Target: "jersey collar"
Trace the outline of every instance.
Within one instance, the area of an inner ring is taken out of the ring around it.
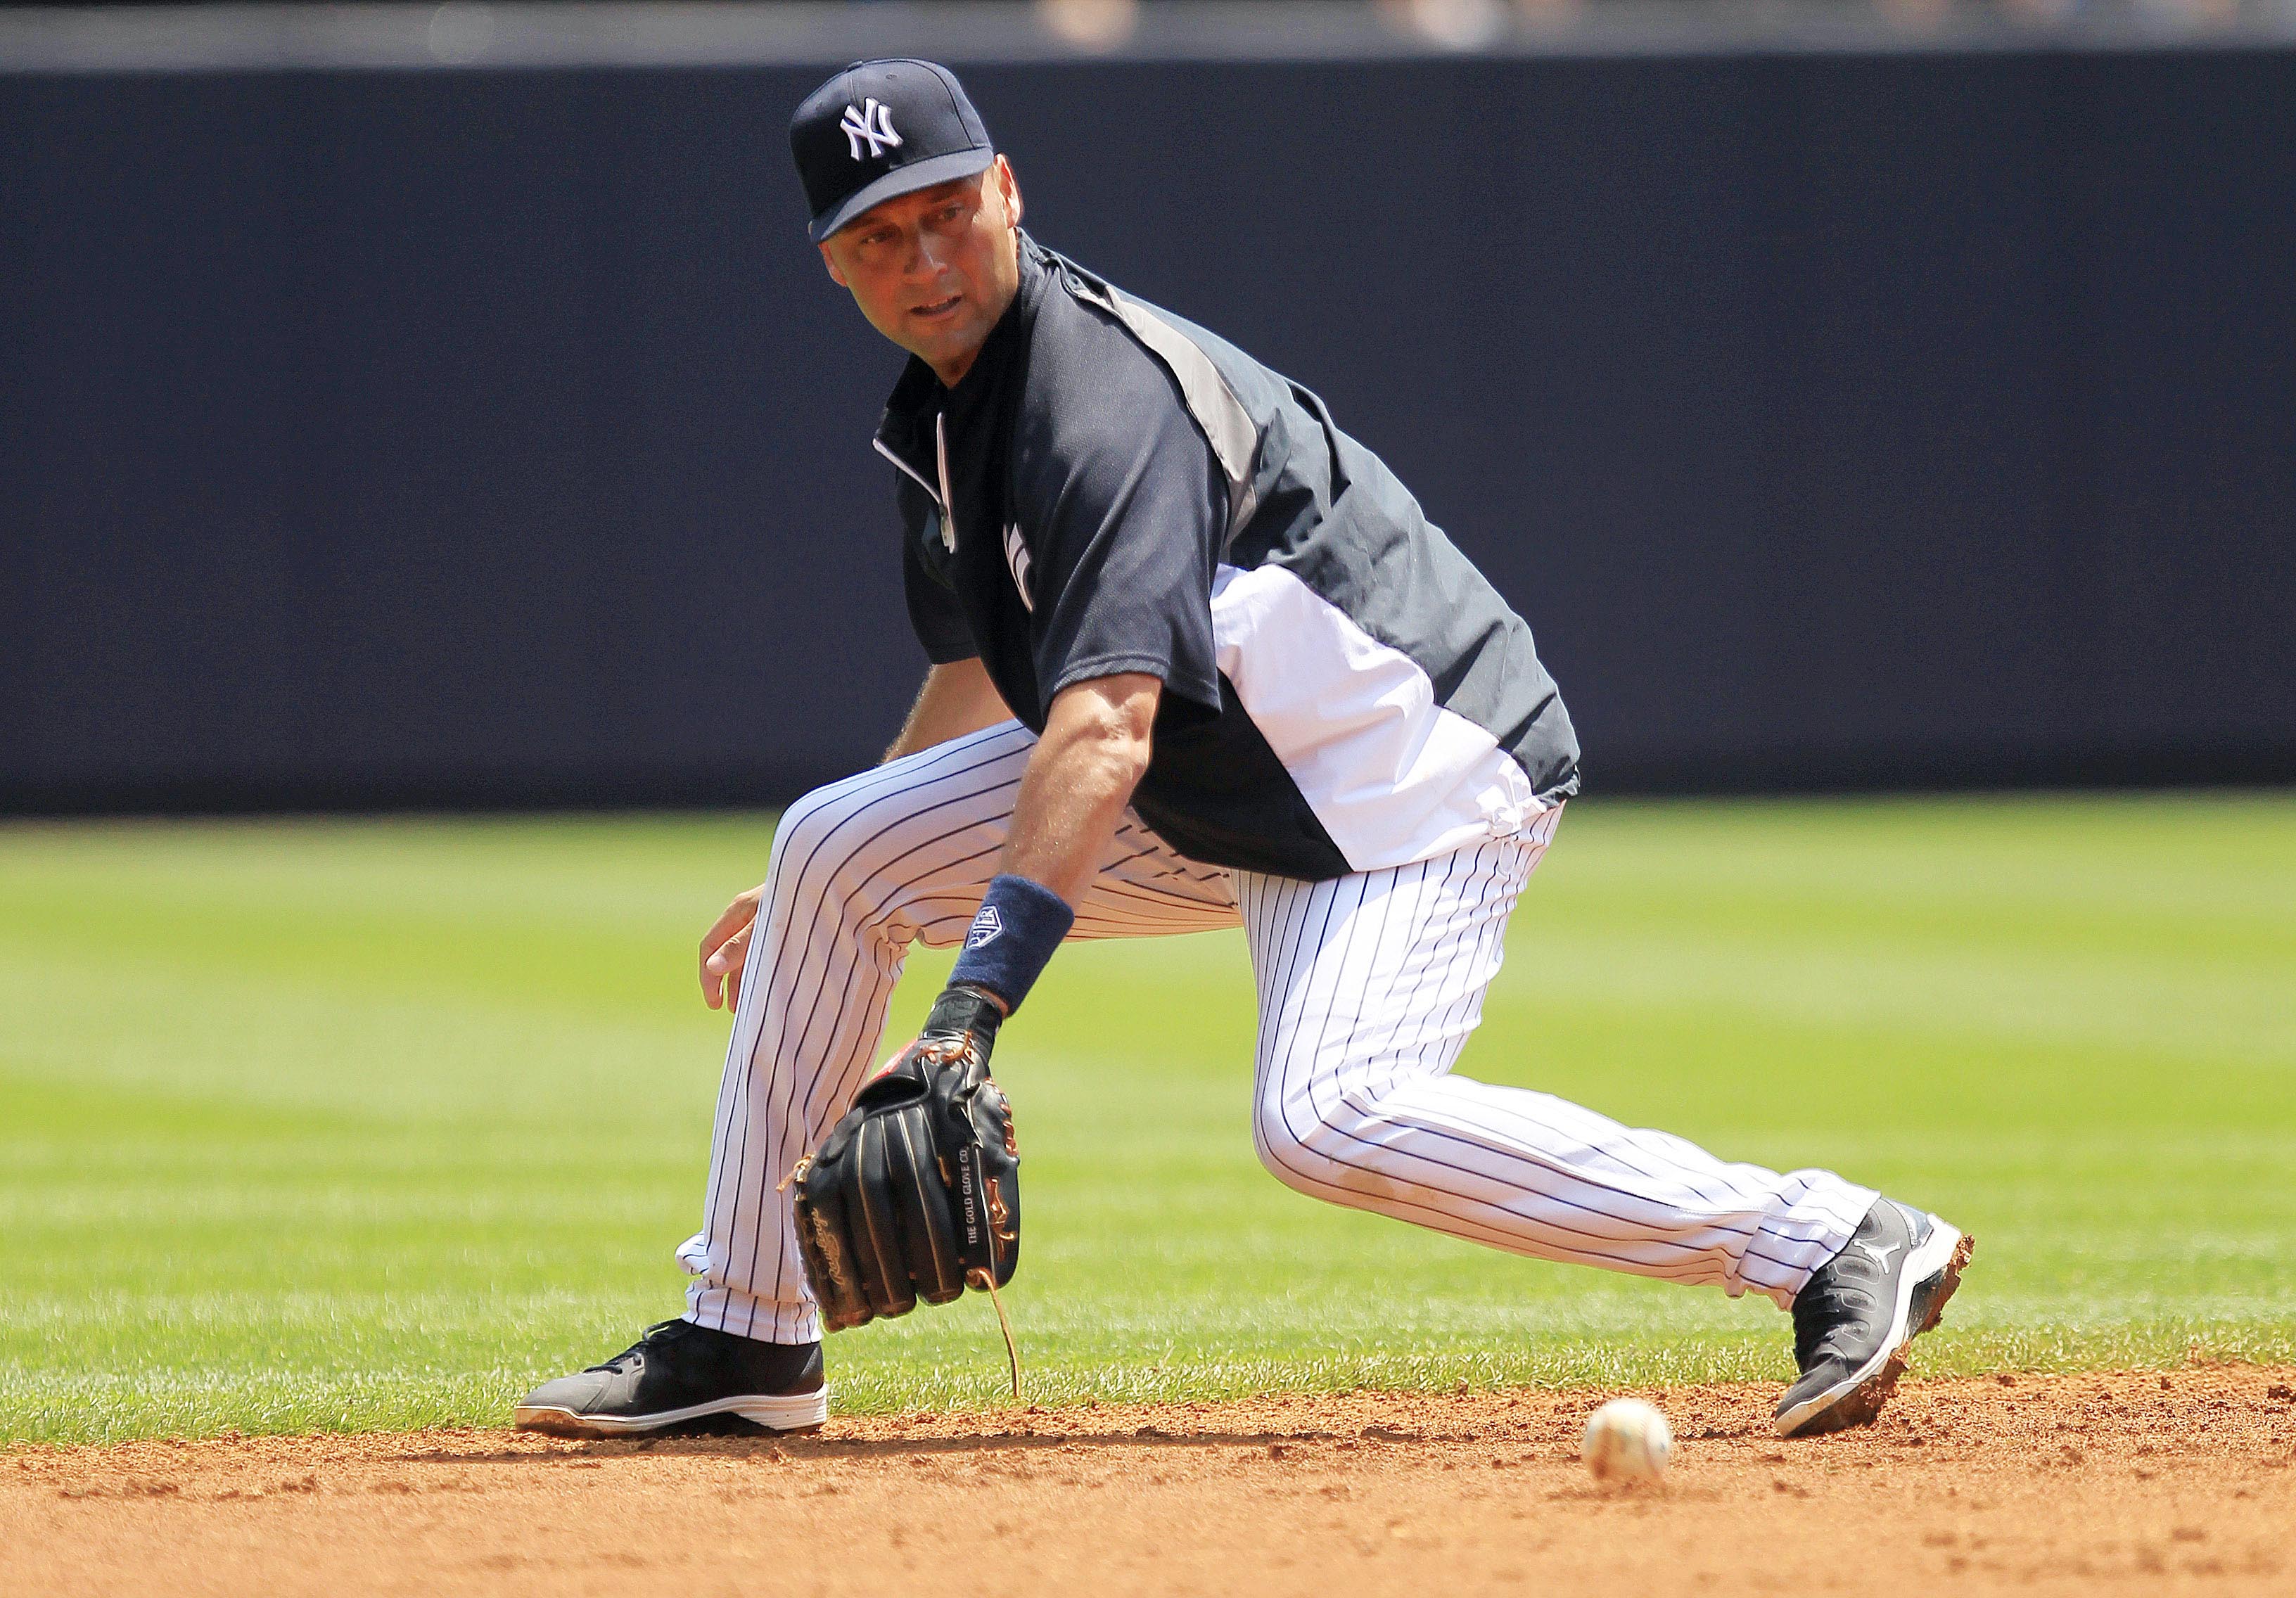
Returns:
[[[1048,274],[1047,253],[1022,229],[1018,237],[1019,286],[1013,301],[988,335],[972,365],[953,389],[942,384],[930,365],[911,355],[890,392],[873,441],[875,450],[918,483],[942,511],[936,455],[936,418],[946,411],[953,422],[961,422],[983,396],[994,390],[1002,373],[1024,347]]]

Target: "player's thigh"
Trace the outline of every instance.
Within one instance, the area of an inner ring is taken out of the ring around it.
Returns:
[[[1239,921],[1232,872],[1183,857],[1128,808],[1103,853],[1102,865],[1076,906],[1072,940],[1168,935],[1234,928]],[[914,908],[918,941],[933,947],[951,947],[964,935],[996,866],[993,855],[979,881],[955,885]]]
[[[1304,1080],[1419,1075],[1447,1069],[1480,1019],[1483,994],[1501,966],[1506,922],[1552,832],[1552,824],[1422,862],[1313,883],[1238,873],[1238,891],[1259,996],[1258,1066],[1263,1091],[1295,1091]]]
[[[1169,935],[1234,928],[1240,924],[1233,871],[1184,857],[1128,807],[1097,872],[1076,907],[1077,918],[1071,938],[1092,938]]]

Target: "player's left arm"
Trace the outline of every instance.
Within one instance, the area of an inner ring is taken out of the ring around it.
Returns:
[[[1153,725],[1167,693],[1217,713],[1222,701],[1210,603],[1213,573],[1231,511],[1226,474],[1162,365],[1114,324],[1088,319],[1033,350],[1029,394],[1015,425],[1012,525],[1033,561],[1014,567],[1014,582],[1029,609],[1036,679],[1051,691],[1040,739],[1025,768],[1004,852],[926,1035],[964,1010],[963,991],[999,1019],[1013,1012],[1067,931],[1150,761]],[[1091,405],[1059,405],[1060,395],[1090,394]],[[994,1034],[967,1029],[984,1052]]]
[[[1026,766],[1004,849],[947,987],[924,1024],[921,1037],[967,1037],[985,1062],[1000,1021],[1016,1009],[1074,922],[1074,906],[1091,881],[1151,757],[1153,719],[1164,684],[1152,673],[1119,673],[1073,682],[1054,696],[1044,731]]]
[[[1054,697],[1045,731],[1025,768],[999,870],[1046,887],[1073,907],[1094,875],[1133,792],[1147,768],[1152,750],[1152,730],[1163,686],[1160,677],[1145,673],[1126,673],[1073,683]]]

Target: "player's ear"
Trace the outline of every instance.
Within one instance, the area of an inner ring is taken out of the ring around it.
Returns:
[[[824,266],[832,282],[841,288],[849,288],[848,282],[838,266],[825,241],[817,246]]]
[[[1018,226],[1022,219],[1023,203],[1016,176],[1005,156],[1000,152],[995,157],[996,179],[1006,209],[1008,225]]]

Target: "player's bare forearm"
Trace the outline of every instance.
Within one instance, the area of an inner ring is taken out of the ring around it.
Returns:
[[[1054,698],[1045,731],[1026,767],[999,869],[1005,873],[1025,877],[1054,890],[1073,906],[1088,884],[1149,760],[1161,682],[1151,674],[1124,674],[1071,684]]]
[[[1012,715],[978,658],[931,667],[899,734],[883,757],[887,763],[1012,718]]]

